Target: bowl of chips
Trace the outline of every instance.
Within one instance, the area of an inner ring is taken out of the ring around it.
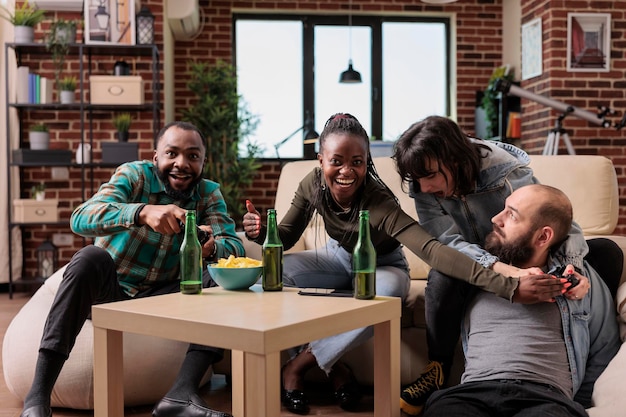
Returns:
[[[262,261],[244,257],[236,257],[231,255],[227,258],[219,259],[217,263],[209,264],[207,267],[209,273],[215,282],[224,289],[231,290],[239,290],[248,288],[257,282],[262,272]]]

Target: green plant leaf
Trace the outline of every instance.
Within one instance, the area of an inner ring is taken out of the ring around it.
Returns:
[[[219,60],[214,66],[204,62],[189,62],[191,77],[187,87],[196,97],[191,106],[183,111],[183,119],[194,124],[206,137],[207,160],[203,177],[219,183],[231,217],[239,224],[245,212],[245,196],[243,195],[245,187],[251,185],[260,166],[256,158],[261,154],[259,146],[245,139],[255,130],[258,123],[258,117],[248,110],[242,98],[237,93],[237,80],[236,71],[232,65]],[[248,154],[239,158],[239,143],[244,143]]]
[[[1,17],[16,26],[22,26],[33,27],[44,20],[46,11],[33,6],[26,0],[18,9],[17,6],[12,14],[5,6],[0,6],[4,13]]]
[[[497,129],[499,122],[499,111],[498,104],[499,92],[495,90],[495,83],[500,77],[511,82],[514,78],[514,70],[509,70],[509,66],[501,66],[494,70],[491,76],[481,101],[481,106],[484,110],[487,124],[486,126],[488,139],[498,135]]]

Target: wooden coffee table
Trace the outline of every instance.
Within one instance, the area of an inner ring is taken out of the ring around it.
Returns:
[[[123,358],[122,349],[123,331],[224,348],[232,350],[232,414],[236,417],[276,417],[280,415],[280,351],[349,330],[374,325],[374,416],[379,417],[399,417],[400,369],[400,326],[401,302],[399,298],[377,297],[373,300],[358,300],[350,297],[304,296],[297,294],[297,289],[288,288],[281,292],[264,292],[256,285],[245,291],[229,291],[218,288],[205,289],[201,295],[185,295],[178,293],[92,306],[92,317],[94,332],[94,405],[95,417],[122,417],[124,413],[123,392]]]

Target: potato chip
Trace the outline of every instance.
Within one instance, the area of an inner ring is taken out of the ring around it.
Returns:
[[[258,267],[262,266],[262,261],[246,257],[235,257],[234,255],[230,255],[227,259],[223,258],[219,259],[217,263],[213,266],[224,268],[241,268]]]

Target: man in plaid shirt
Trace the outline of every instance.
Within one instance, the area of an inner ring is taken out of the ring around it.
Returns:
[[[88,318],[93,304],[157,295],[179,291],[179,249],[183,239],[179,222],[184,222],[186,210],[196,210],[199,227],[209,233],[209,239],[203,246],[203,255],[208,263],[229,255],[244,256],[244,250],[217,183],[201,178],[206,157],[204,136],[194,125],[183,122],[174,122],[165,126],[158,134],[157,145],[152,161],[137,161],[121,165],[108,182],[102,185],[96,194],[73,212],[70,221],[73,232],[95,240],[94,244],[79,250],[67,266],[44,329],[32,387],[25,399],[23,417],[51,417],[50,398],[53,387],[83,325]],[[209,409],[198,394],[201,380],[209,366],[222,358],[222,349],[191,344],[174,385],[153,410],[153,416],[223,417],[231,415]],[[204,286],[211,282],[208,272],[204,269]]]

